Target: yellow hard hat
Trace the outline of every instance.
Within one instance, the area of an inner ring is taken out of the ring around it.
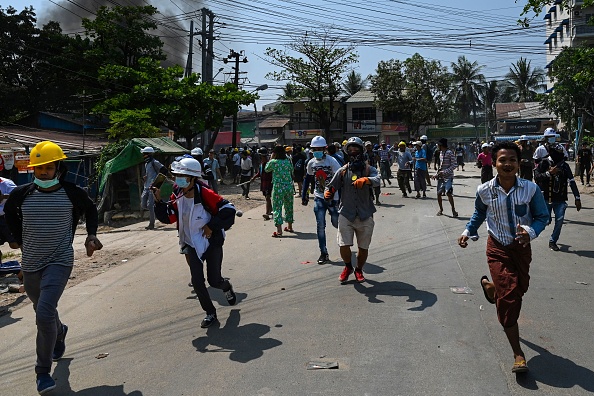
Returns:
[[[342,142],[342,146],[345,146],[347,144],[347,140],[345,140]]]
[[[34,167],[42,165],[61,160],[67,158],[60,147],[56,144],[50,141],[42,141],[33,148],[30,153],[30,158],[28,167]]]
[[[399,142],[398,146],[406,146],[406,143],[404,141],[400,141],[402,142]]]

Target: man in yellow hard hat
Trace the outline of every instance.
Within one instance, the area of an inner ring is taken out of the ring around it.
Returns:
[[[72,183],[65,181],[67,170],[63,161],[66,157],[58,145],[49,141],[39,142],[31,151],[29,167],[34,169],[34,182],[16,187],[11,193],[4,207],[7,222],[11,232],[22,251],[22,266],[25,291],[32,302],[36,315],[37,334],[36,341],[37,360],[35,370],[37,377],[37,390],[41,395],[55,388],[55,382],[50,374],[52,362],[61,359],[65,352],[65,340],[68,327],[60,321],[57,306],[71,273],[74,262],[73,238],[80,216],[85,215],[87,234],[85,245],[88,257],[103,247],[96,236],[98,217],[96,207],[84,190]]]

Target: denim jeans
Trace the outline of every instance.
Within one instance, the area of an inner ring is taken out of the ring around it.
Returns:
[[[332,225],[336,228],[338,227],[338,219],[339,215],[338,210],[338,201],[332,201],[329,205],[324,199],[318,198],[314,198],[314,212],[316,217],[317,227],[317,234],[320,252],[324,254],[328,254],[326,243],[326,235],[325,231],[326,223],[326,210],[330,213]]]
[[[149,214],[149,226],[154,226],[155,222],[154,196],[153,192],[149,188],[145,188],[142,193],[141,200],[141,209],[147,210],[148,208]]]
[[[555,221],[554,225],[553,232],[549,240],[551,242],[555,243],[558,241],[563,223],[566,209],[568,205],[566,202],[553,202],[552,204],[548,203],[547,204],[549,211],[550,218],[548,223],[552,222],[552,212],[554,212],[555,217]]]
[[[62,324],[59,318],[57,308],[58,302],[65,288],[72,270],[72,266],[54,265],[49,265],[38,271],[32,272],[24,272],[23,276],[24,285],[27,296],[31,299],[36,315],[37,334],[36,341],[36,346],[37,360],[35,369],[36,373],[41,374],[50,373],[52,364],[52,356],[54,347],[58,336],[62,331]]]
[[[185,256],[190,269],[192,284],[202,308],[207,314],[216,314],[216,309],[213,304],[207,288],[205,284],[204,269],[204,262],[206,262],[207,281],[211,287],[228,291],[231,287],[230,282],[221,276],[221,271],[223,256],[223,245],[216,243],[211,243],[201,259],[198,257],[195,249],[188,246],[188,252]]]

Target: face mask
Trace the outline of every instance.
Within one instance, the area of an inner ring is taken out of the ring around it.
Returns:
[[[48,180],[43,180],[35,178],[34,180],[34,184],[41,188],[50,188],[58,184],[59,182],[58,178],[56,176],[56,178]]]
[[[175,179],[175,183],[181,188],[187,188],[190,184],[186,177],[182,176],[176,176]]]
[[[152,158],[150,156],[146,156],[144,159],[145,164],[146,163],[150,162]]]
[[[548,143],[552,144],[555,143],[556,139],[556,137],[550,137],[552,138],[548,138]]]
[[[313,151],[313,156],[317,159],[321,159],[323,158],[324,152],[322,151]]]

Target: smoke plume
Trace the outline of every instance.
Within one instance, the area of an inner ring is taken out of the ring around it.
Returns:
[[[203,6],[203,2],[194,0],[186,1],[152,0],[121,0],[117,1],[103,0],[75,0],[71,1],[61,0],[53,0],[57,5],[48,1],[43,9],[37,11],[38,22],[40,26],[52,20],[59,22],[64,33],[72,34],[77,33],[83,36],[83,30],[81,22],[81,18],[93,19],[99,7],[104,6],[112,7],[116,5],[127,6],[145,6],[149,4],[157,8],[159,13],[154,15],[154,19],[162,21],[156,31],[151,33],[160,35],[164,44],[163,49],[166,53],[167,59],[165,66],[169,64],[177,64],[185,66],[188,50],[188,38],[190,23],[187,17],[183,16],[183,20],[171,18],[186,13],[193,17],[196,27],[200,25],[200,10]],[[194,42],[194,53],[199,52],[198,42]]]

